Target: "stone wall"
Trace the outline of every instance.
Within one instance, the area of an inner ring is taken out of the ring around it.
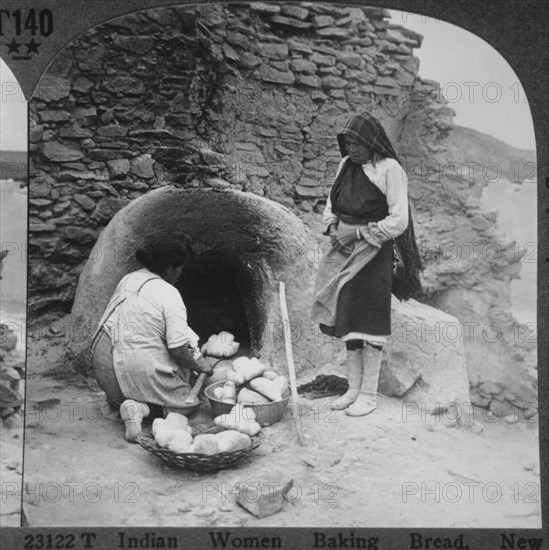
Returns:
[[[268,197],[301,212],[320,211],[340,159],[335,140],[336,131],[352,112],[368,109],[380,115],[393,137],[397,139],[404,113],[399,109],[417,78],[417,65],[412,48],[420,45],[421,37],[405,30],[389,29],[384,10],[375,8],[354,9],[324,5],[266,5],[254,3],[248,6],[156,9],[116,19],[87,33],[61,53],[40,83],[31,104],[31,158],[33,162],[30,221],[32,270],[30,310],[38,313],[57,308],[70,309],[78,273],[100,231],[122,205],[152,189],[169,184],[184,187],[228,186]]]
[[[517,272],[516,259],[497,235],[494,214],[480,212],[473,188],[463,177],[448,183],[440,179],[436,166],[448,161],[442,140],[451,132],[453,112],[442,99],[438,83],[420,79],[413,49],[421,46],[422,36],[391,23],[383,8],[352,8],[310,3],[296,4],[255,3],[154,9],[115,19],[86,33],[63,50],[43,78],[31,103],[30,271],[30,311],[35,317],[49,312],[70,311],[78,277],[101,230],[124,204],[165,184],[186,188],[230,188],[255,193],[283,204],[295,212],[319,239],[320,216],[340,158],[334,135],[351,113],[369,110],[382,120],[410,176],[410,195],[426,269],[427,302],[467,322],[472,319],[481,323],[497,322],[508,328],[514,320],[509,313],[509,281]],[[478,400],[486,407],[506,389],[520,388],[527,368],[531,379],[516,401],[536,399],[532,346],[517,347],[507,332],[499,342],[489,343],[481,337],[465,343],[468,368],[473,387],[489,381],[498,392]],[[455,242],[495,243],[506,252],[495,263],[478,254],[459,261],[440,254],[439,245]]]
[[[4,324],[0,324],[0,419],[5,422],[10,426],[16,427],[21,425],[20,416],[24,401],[22,394],[22,383],[25,377],[25,360],[22,354],[16,348],[18,338],[12,328]]]

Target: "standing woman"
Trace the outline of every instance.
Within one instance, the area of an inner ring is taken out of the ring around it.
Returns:
[[[213,369],[199,358],[198,345],[199,336],[187,325],[187,312],[180,293],[175,286],[185,265],[195,256],[194,250],[183,236],[164,235],[151,238],[136,251],[136,258],[144,267],[126,275],[119,283],[100,321],[90,349],[95,378],[105,393],[110,404],[119,408],[126,427],[126,440],[134,442],[141,429],[141,422],[150,412],[150,405],[162,406],[165,414],[170,411],[184,412],[184,402],[191,389],[189,381],[192,372],[211,374]]]
[[[379,121],[367,112],[352,117],[337,136],[342,158],[323,216],[326,229],[324,234],[330,236],[331,244],[322,259],[317,277],[312,315],[323,333],[340,338],[346,343],[349,390],[330,405],[334,409],[344,409],[349,416],[363,416],[377,408],[377,390],[383,346],[391,331],[391,293],[402,299],[407,299],[422,292],[419,274],[421,263],[414,235],[407,194],[407,177],[387,136]]]

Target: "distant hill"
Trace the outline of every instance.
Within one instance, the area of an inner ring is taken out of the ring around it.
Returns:
[[[473,162],[479,163],[480,176],[482,176],[482,167],[486,167],[490,174],[497,172],[496,166],[490,167],[491,163],[495,163],[501,168],[502,177],[514,183],[521,183],[526,179],[536,178],[536,154],[535,150],[519,149],[511,146],[493,137],[470,128],[455,126],[446,138],[439,144],[448,149],[442,154],[448,162],[462,163]]]
[[[0,151],[0,180],[6,180],[11,179],[22,182],[26,181],[27,177],[27,152],[15,151]]]

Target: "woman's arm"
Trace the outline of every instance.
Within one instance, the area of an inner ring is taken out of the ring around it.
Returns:
[[[201,373],[211,374],[213,370],[211,366],[200,359],[196,360],[192,349],[197,348],[199,336],[189,327],[187,320],[187,311],[179,291],[171,285],[162,285],[159,289],[162,293],[163,312],[166,326],[165,339],[168,352],[180,368],[191,370]]]
[[[332,213],[332,206],[329,193],[327,198],[327,202],[323,214],[323,221],[325,228],[324,235],[330,235],[333,226],[337,228],[339,221],[339,215]],[[334,179],[335,180],[339,174],[347,158],[348,157],[344,157],[340,163],[336,172]]]
[[[168,348],[168,352],[180,368],[191,370],[200,373],[205,373],[209,375],[213,372],[213,367],[205,362],[194,358],[193,353],[187,345],[183,345],[175,348]]]
[[[337,228],[339,221],[339,216],[333,213],[330,198],[328,195],[326,206],[323,213],[323,221],[325,228],[324,235],[330,235],[333,227]]]
[[[390,159],[390,162],[385,172],[381,177],[385,179],[384,183],[386,198],[388,206],[388,215],[383,219],[374,224],[369,224],[370,231],[382,242],[395,238],[404,232],[408,225],[408,180],[406,174],[401,166],[397,161]]]

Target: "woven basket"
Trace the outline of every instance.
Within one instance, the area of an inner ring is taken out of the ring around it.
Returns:
[[[248,454],[261,445],[264,439],[264,434],[261,432],[251,438],[252,442],[251,446],[247,448],[234,451],[218,453],[214,455],[208,455],[196,453],[179,453],[160,447],[157,443],[152,433],[148,432],[143,432],[137,436],[137,441],[143,448],[161,458],[165,461],[177,467],[184,469],[198,471],[215,471],[229,466]]]

